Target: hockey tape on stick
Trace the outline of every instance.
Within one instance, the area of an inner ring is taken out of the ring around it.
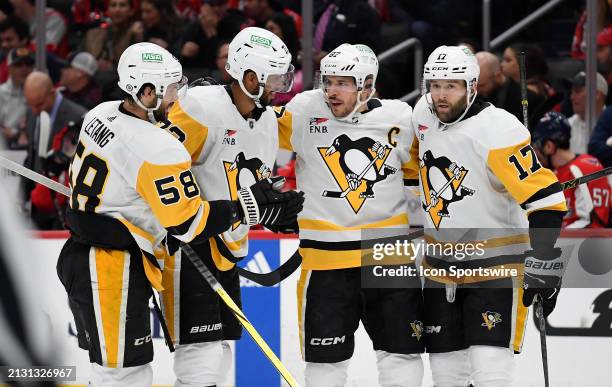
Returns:
[[[527,88],[526,73],[525,56],[526,58],[525,52],[520,52],[518,56],[519,61],[520,83],[521,97],[521,101],[523,117],[523,123],[526,128],[530,127],[529,126],[528,111],[528,97]]]
[[[288,370],[257,331],[241,310],[227,293],[222,286],[191,247],[185,243],[181,243],[181,249],[211,287],[229,308],[237,319],[240,322],[286,382],[292,387],[299,387],[298,383]]]
[[[541,352],[543,367],[545,383],[545,387],[549,387],[548,361],[547,356],[546,326],[546,320],[544,316],[543,307],[543,301],[539,293],[535,298],[535,314],[538,319],[538,324],[540,336],[541,348]]]

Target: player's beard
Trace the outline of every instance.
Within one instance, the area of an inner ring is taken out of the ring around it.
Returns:
[[[442,122],[448,123],[453,122],[465,111],[467,104],[466,98],[461,98],[456,104],[452,104],[449,102],[447,102],[450,108],[448,112],[439,113],[437,103],[434,102],[434,108],[438,119]]]

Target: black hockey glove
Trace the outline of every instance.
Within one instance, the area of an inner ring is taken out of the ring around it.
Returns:
[[[288,225],[296,222],[297,214],[302,210],[304,199],[303,192],[292,191],[280,192],[286,179],[278,176],[261,180],[249,187],[243,187],[238,192],[239,201],[243,216],[242,223],[249,225],[261,224],[265,226],[284,225]]]
[[[543,302],[544,317],[547,317],[553,310],[556,304],[557,297],[561,287],[562,278],[568,262],[562,256],[562,252],[560,248],[551,248],[549,249],[531,250],[526,252],[527,256],[524,265],[523,304],[527,307],[533,304],[535,297],[539,294]]]
[[[297,215],[296,218],[294,222],[290,224],[284,225],[266,225],[266,228],[275,233],[288,234],[298,234],[299,232],[299,228],[297,220]]]

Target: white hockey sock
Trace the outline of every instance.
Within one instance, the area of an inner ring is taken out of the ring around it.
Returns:
[[[153,372],[150,363],[141,366],[118,368],[110,368],[101,366],[96,363],[91,363],[92,365],[89,386],[92,387],[151,387],[153,379]]]
[[[475,387],[507,387],[511,385],[514,371],[514,354],[512,350],[508,348],[478,345],[469,347],[469,359],[472,371],[472,377]]]
[[[378,379],[381,387],[398,387],[415,386],[420,387],[422,383],[423,373],[423,363],[420,354],[403,354],[391,353],[380,350],[376,350],[377,364],[379,375]]]
[[[430,353],[429,357],[434,384],[437,387],[462,387],[467,386],[470,376],[470,370],[467,350],[456,351],[441,353]]]
[[[307,362],[305,372],[305,383],[306,387],[341,387],[345,386],[347,378],[347,371],[349,363],[349,359],[344,361],[335,363],[317,363]]]
[[[214,341],[216,342],[199,343],[180,345],[176,347],[174,359],[174,371],[177,379],[173,387],[192,387],[213,386],[217,384],[219,369],[223,355],[223,350],[221,341]]]
[[[227,376],[228,373],[231,368],[233,361],[233,355],[231,347],[229,342],[225,340],[221,342],[222,345],[223,353],[218,374],[218,380],[217,385],[221,385]]]

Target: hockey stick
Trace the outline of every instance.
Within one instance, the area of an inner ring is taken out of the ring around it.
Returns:
[[[243,325],[252,338],[287,383],[292,387],[299,387],[296,381],[289,371],[275,354],[241,310],[227,293],[222,286],[191,247],[185,243],[181,243],[181,249],[211,287],[225,303],[230,309],[239,322]]]
[[[286,382],[292,387],[299,387],[296,381],[279,359],[239,308],[189,245],[182,243],[182,249],[186,254],[188,258],[194,265],[212,288],[221,298],[231,310],[238,320],[244,327],[271,362]],[[71,193],[70,189],[50,179],[1,156],[0,157],[0,165],[23,176],[39,183],[59,193],[69,197]]]
[[[284,280],[300,267],[302,260],[302,258],[297,249],[294,253],[286,262],[282,264],[276,269],[267,273],[255,273],[240,267],[237,267],[238,274],[243,277],[248,279],[260,285],[268,287],[274,286]]]
[[[40,184],[65,196],[70,197],[71,193],[70,188],[59,183],[47,177],[21,165],[7,158],[0,156],[0,166],[1,166],[9,170]]]
[[[351,191],[350,184],[349,185],[344,191],[329,191],[327,190],[323,191],[322,195],[323,197],[338,198],[343,198]],[[359,175],[357,178],[358,181],[360,181],[370,169],[379,158],[375,156]]]
[[[535,314],[539,321],[539,330],[541,346],[541,355],[542,359],[545,385],[545,387],[549,387],[548,361],[547,356],[546,331],[546,320],[543,311],[543,301],[541,296],[537,295],[534,300]],[[525,52],[520,52],[518,56],[519,62],[521,96],[524,127],[529,128],[528,111],[527,83],[526,79],[526,75]],[[578,179],[575,179],[571,181],[563,184],[570,183]]]

